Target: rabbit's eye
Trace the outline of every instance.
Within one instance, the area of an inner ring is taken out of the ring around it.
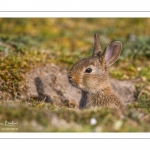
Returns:
[[[85,73],[91,73],[92,71],[92,69],[91,68],[87,68],[85,71]]]

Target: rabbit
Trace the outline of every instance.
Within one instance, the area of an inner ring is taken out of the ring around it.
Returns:
[[[110,66],[116,62],[121,52],[122,48],[122,43],[119,41],[114,41],[109,44],[106,48],[104,52],[102,53],[100,42],[100,40],[98,35],[97,32],[94,36],[93,53],[91,57],[80,60],[74,64],[68,74],[68,79],[69,81],[73,86],[82,90],[82,97],[80,101],[79,108],[101,107],[107,107],[121,109],[125,109],[125,105],[123,103],[114,93],[111,87],[109,79],[109,74],[108,70]]]

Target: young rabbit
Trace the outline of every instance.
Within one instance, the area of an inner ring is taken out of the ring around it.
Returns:
[[[121,42],[117,41],[112,42],[107,46],[106,50],[102,53],[100,42],[98,35],[99,34],[95,34],[94,36],[94,40],[93,53],[91,57],[83,59],[74,64],[68,75],[69,82],[74,86],[81,89],[82,91],[82,97],[80,101],[80,108],[88,108],[94,106],[103,106],[116,108],[120,109],[124,109],[125,107],[121,100],[113,93],[109,80],[108,70],[111,65],[116,62],[116,61],[120,54],[122,47],[122,46]]]

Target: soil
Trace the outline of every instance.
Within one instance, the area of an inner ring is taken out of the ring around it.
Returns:
[[[78,107],[79,106],[79,102],[82,96],[82,94],[81,90],[74,87],[68,82],[67,71],[67,69],[62,67],[57,66],[53,64],[47,64],[47,65],[35,68],[31,71],[25,74],[27,89],[27,95],[24,96],[28,99],[32,97],[37,98],[40,100],[45,100],[45,102],[49,102],[60,106],[74,107]],[[136,100],[137,96],[137,91],[135,86],[135,82],[131,80],[126,80],[120,81],[122,80],[111,79],[111,84],[115,94],[122,100],[124,104],[127,104],[131,103]]]

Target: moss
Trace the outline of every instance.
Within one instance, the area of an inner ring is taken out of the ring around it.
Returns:
[[[120,40],[123,44],[123,49],[120,58],[121,58],[114,66],[113,70],[110,71],[110,75],[115,78],[122,79],[132,79],[141,78],[145,80],[142,84],[137,84],[138,92],[140,93],[142,89],[149,86],[150,76],[149,56],[150,58],[149,47],[150,43],[149,39],[150,31],[149,29],[150,19],[142,18],[136,19],[138,18],[111,18],[104,18],[100,19],[94,18],[78,18],[80,19],[62,18],[59,19],[55,18],[30,18],[32,19],[26,18],[1,18],[0,21],[0,78],[0,91],[2,94],[0,108],[0,123],[6,120],[12,121],[13,120],[19,122],[18,131],[33,131],[70,132],[74,131],[87,132],[136,132],[136,131],[140,132],[150,131],[149,126],[150,119],[149,100],[148,90],[140,95],[136,102],[128,106],[128,109],[126,113],[121,115],[115,110],[104,108],[82,110],[81,111],[64,107],[58,107],[51,104],[40,101],[36,97],[25,100],[20,96],[26,92],[26,86],[24,83],[24,74],[33,68],[53,61],[56,64],[70,67],[78,60],[85,57],[91,56],[93,41],[93,35],[97,32],[100,36],[102,46],[103,50],[112,40]],[[98,122],[94,125],[90,124],[90,118],[95,118]],[[7,101],[7,94],[12,95],[12,102]],[[142,113],[146,117],[139,118]]]
[[[144,77],[149,81],[150,81],[150,66],[145,66],[147,67],[142,68],[140,72],[140,75]]]
[[[117,78],[118,79],[122,79],[123,75],[124,74],[120,71],[122,70],[120,70],[114,69],[116,70],[112,70],[110,73],[111,77]]]
[[[18,105],[7,108],[6,106],[1,105],[0,108],[0,113],[4,115],[2,116],[1,117],[1,123],[5,122],[6,120],[10,122],[12,121],[17,122],[18,120],[18,124],[16,127],[20,132],[25,131],[29,131],[36,132],[34,131],[51,132],[99,132],[97,131],[104,132],[138,132],[142,131],[140,132],[150,131],[148,127],[150,125],[146,124],[150,121],[148,118],[149,114],[146,112],[140,110],[138,111],[132,108],[128,108],[128,112],[126,112],[122,114],[114,109],[100,108],[94,109],[89,109],[81,111],[80,111],[73,109],[68,110],[68,108],[60,108],[56,107],[53,109],[41,109],[33,108],[26,106],[22,104],[20,108]],[[143,124],[143,122],[139,117],[141,113],[148,119],[146,121],[145,119],[145,124]],[[97,122],[96,123],[95,125],[90,124],[90,120],[91,118],[95,118]],[[124,115],[124,117],[121,116]]]

